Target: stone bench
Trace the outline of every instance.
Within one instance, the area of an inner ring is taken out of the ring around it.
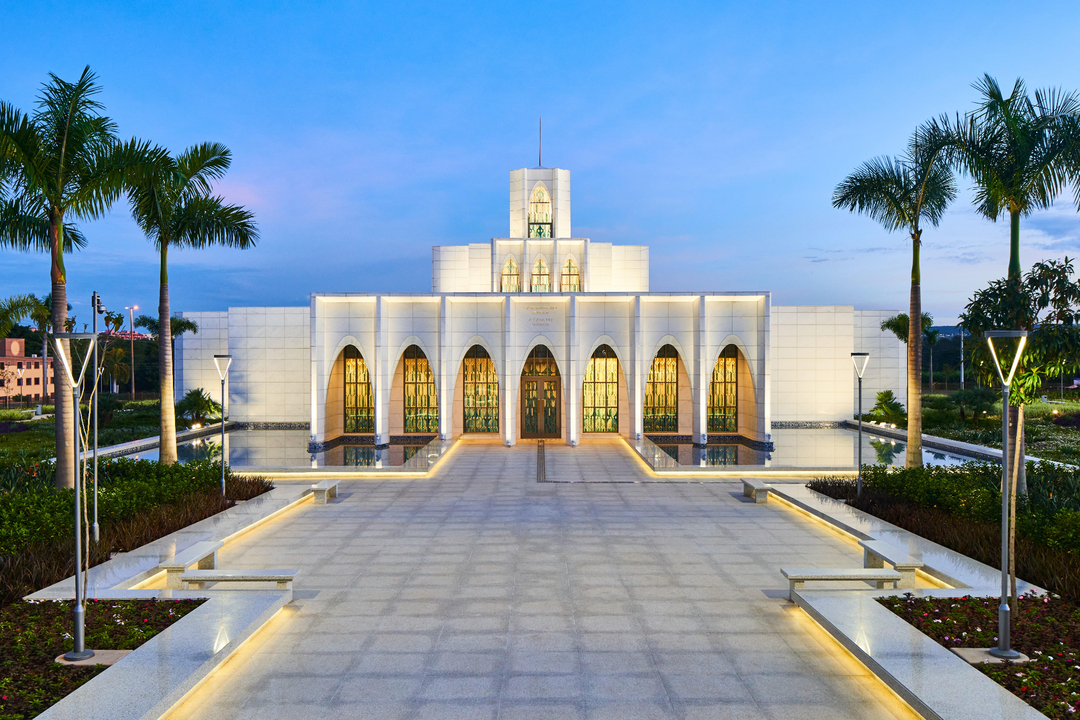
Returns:
[[[854,568],[832,569],[809,568],[805,569],[781,569],[781,573],[789,580],[789,599],[794,602],[795,591],[802,590],[808,581],[860,581],[874,583],[877,589],[884,589],[884,583],[889,582],[896,583],[901,580],[901,574],[894,570],[866,568]]]
[[[195,565],[201,570],[214,570],[217,566],[218,550],[224,546],[222,541],[202,541],[195,544],[159,564],[159,568],[164,569],[167,575],[166,582],[169,589],[179,589],[183,587],[180,577],[190,566]]]
[[[753,497],[757,504],[767,503],[770,486],[760,480],[748,478],[743,478],[743,497]]]
[[[860,540],[859,544],[864,550],[864,568],[883,568],[886,563],[893,566],[896,571],[900,573],[901,578],[896,587],[902,589],[915,589],[916,571],[924,566],[923,562],[913,557],[903,550],[898,549],[880,540]]]
[[[311,486],[314,502],[317,505],[323,505],[327,504],[329,499],[337,497],[337,490],[338,480],[327,479],[317,484]]]
[[[275,582],[278,589],[291,589],[294,578],[301,572],[297,569],[238,569],[234,570],[214,569],[189,571],[180,576],[180,580],[190,589],[200,590],[205,589],[206,583],[229,582]]]

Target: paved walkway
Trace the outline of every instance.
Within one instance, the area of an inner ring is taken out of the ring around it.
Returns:
[[[304,505],[269,526],[252,531],[221,551],[224,567],[302,567],[293,609],[280,615],[172,716],[176,718],[274,718],[396,720],[634,718],[914,718],[884,687],[787,601],[780,565],[859,566],[858,546],[776,504],[748,504],[735,483],[681,484],[536,484],[534,443],[511,448],[463,442],[443,461],[434,479],[343,482],[337,502],[326,506]],[[547,452],[548,479],[636,479],[645,470],[619,442],[600,442],[573,449],[552,442]]]

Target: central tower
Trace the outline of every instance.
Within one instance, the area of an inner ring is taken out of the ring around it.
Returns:
[[[510,171],[510,239],[534,238],[538,239],[571,238],[571,218],[570,171],[557,168],[524,168]]]

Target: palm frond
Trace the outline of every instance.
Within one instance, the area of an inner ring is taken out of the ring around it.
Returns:
[[[834,207],[867,215],[881,224],[889,232],[911,226],[915,219],[912,213],[913,208],[910,202],[913,190],[911,180],[902,163],[892,158],[878,157],[865,162],[839,184],[834,192],[832,203]]]
[[[176,159],[177,169],[184,181],[184,185],[193,193],[201,195],[209,195],[212,191],[211,181],[223,177],[231,165],[231,151],[221,143],[203,143],[191,147],[182,152]]]
[[[221,197],[199,197],[188,199],[176,213],[171,242],[183,247],[198,248],[215,245],[246,249],[254,247],[259,237],[253,214],[240,206],[226,205]]]

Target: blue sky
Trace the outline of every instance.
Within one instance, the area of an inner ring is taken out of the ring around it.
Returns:
[[[861,308],[906,308],[911,249],[905,233],[887,234],[871,221],[830,207],[835,184],[866,158],[899,152],[917,123],[943,112],[967,111],[976,96],[970,85],[986,71],[1008,86],[1020,75],[1033,87],[1080,89],[1080,7],[1073,3],[922,3],[677,3],[188,3],[31,3],[0,0],[5,36],[0,51],[0,97],[28,111],[48,71],[73,80],[87,63],[99,74],[103,101],[123,136],[150,139],[175,151],[201,141],[221,141],[232,149],[235,161],[219,192],[255,211],[263,238],[256,249],[172,253],[169,263],[174,310],[224,309],[230,305],[306,305],[309,291],[430,291],[430,245],[485,241],[508,233],[507,172],[536,162],[536,118],[544,118],[544,164],[572,170],[574,234],[598,241],[651,245],[652,290],[772,290],[777,304],[852,304]],[[941,224],[924,232],[923,303],[939,322],[951,322],[972,292],[1006,270],[1008,224],[976,217],[966,191]],[[69,260],[69,295],[77,317],[96,289],[113,309],[134,303],[156,313],[157,256],[119,203],[107,218],[83,225],[91,246]],[[1080,216],[1067,196],[1022,223],[1022,262],[1061,257],[1080,249]],[[48,291],[47,257],[0,252],[0,295]]]

